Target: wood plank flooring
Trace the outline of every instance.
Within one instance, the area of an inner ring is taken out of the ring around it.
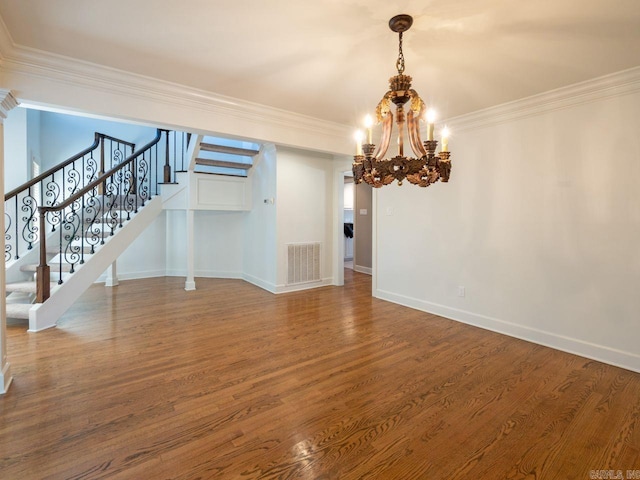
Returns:
[[[15,380],[8,394],[0,397],[0,479],[377,479],[589,479],[594,470],[640,470],[640,374],[574,356],[371,298],[370,277],[347,270],[345,288],[330,287],[277,296],[238,280],[198,279],[196,292],[185,292],[183,278],[163,278],[124,282],[113,289],[93,285],[59,323],[59,328],[29,335],[23,326],[9,326],[8,350]]]

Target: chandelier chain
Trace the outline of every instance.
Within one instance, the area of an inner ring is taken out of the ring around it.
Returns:
[[[403,32],[399,32],[399,53],[398,58],[396,63],[396,67],[399,75],[403,74],[403,73],[405,69],[405,64],[403,52],[402,48],[403,42]]]

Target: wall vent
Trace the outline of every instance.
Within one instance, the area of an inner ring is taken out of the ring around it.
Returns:
[[[320,243],[306,243],[304,244],[287,244],[287,285],[293,285],[311,282],[321,281],[320,268]]]

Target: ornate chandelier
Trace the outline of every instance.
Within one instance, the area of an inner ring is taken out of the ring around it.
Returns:
[[[404,74],[405,65],[402,47],[403,33],[411,27],[413,20],[411,16],[402,14],[391,18],[389,22],[390,29],[399,34],[399,52],[396,64],[398,74],[390,78],[390,88],[376,107],[376,123],[382,123],[382,135],[381,142],[377,149],[372,140],[373,119],[368,115],[365,122],[366,130],[366,143],[361,143],[364,139],[362,133],[358,131],[356,150],[353,165],[354,183],[364,182],[378,188],[397,180],[400,186],[405,179],[413,184],[425,187],[437,181],[448,182],[451,168],[450,153],[448,149],[448,130],[444,128],[442,134],[442,149],[436,156],[435,152],[438,142],[433,139],[435,115],[433,110],[428,110],[416,91],[411,88],[412,77]],[[393,127],[392,103],[396,105],[397,143],[398,154],[390,159],[384,159],[390,144]],[[404,157],[405,124],[410,146],[416,158]],[[419,132],[421,119],[427,120],[427,140],[422,143]],[[404,107],[409,101],[409,107],[406,113]]]

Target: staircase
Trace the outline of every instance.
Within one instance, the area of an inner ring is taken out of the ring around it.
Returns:
[[[90,285],[96,281],[165,208],[244,210],[248,209],[250,189],[245,186],[260,146],[246,142],[239,147],[226,144],[227,140],[158,129],[155,138],[137,151],[134,144],[97,132],[91,146],[5,195],[5,250],[7,319],[28,320],[29,331],[37,331],[55,326],[56,322]],[[201,192],[207,190],[205,195],[194,194],[200,201],[190,202],[188,191]],[[161,187],[164,199],[159,196]]]
[[[203,173],[227,176],[242,177],[247,177],[249,171],[253,165],[253,158],[260,152],[255,144],[250,144],[245,148],[224,145],[220,144],[222,139],[208,137],[198,136],[196,140],[197,149],[194,153],[193,171],[196,173]]]
[[[5,195],[5,246],[7,318],[29,319],[29,331],[37,331],[54,326],[57,320],[71,305],[117,258],[138,235],[149,226],[162,209],[162,201],[158,196],[161,184],[175,184],[179,160],[183,166],[188,135],[159,129],[155,138],[137,151],[134,144],[96,132],[94,143],[88,148]]]

